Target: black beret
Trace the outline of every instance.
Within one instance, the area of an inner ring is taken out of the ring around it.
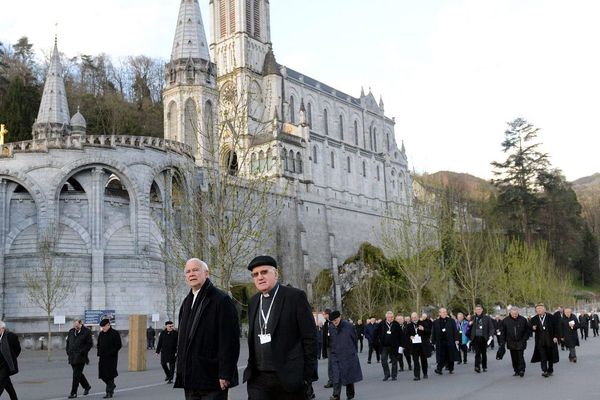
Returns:
[[[170,321],[166,321],[165,323],[165,327],[167,325],[173,325],[174,323],[173,322],[169,320]]]
[[[269,256],[257,256],[250,262],[248,266],[248,270],[252,271],[254,267],[261,266],[271,266],[275,268],[277,268],[277,264],[274,258]]]
[[[325,314],[330,314],[332,310],[328,308],[327,307],[324,311]]]
[[[99,325],[102,327],[108,324],[110,324],[110,320],[105,318],[101,320]]]
[[[329,315],[329,320],[332,321],[336,319],[341,316],[341,313],[339,311],[335,310],[336,311],[332,311]]]

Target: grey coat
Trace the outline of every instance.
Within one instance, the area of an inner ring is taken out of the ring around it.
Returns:
[[[332,323],[329,328],[331,347],[330,358],[332,366],[332,377],[333,383],[344,385],[351,384],[361,381],[363,378],[359,360],[357,353],[357,339],[356,332],[352,324],[346,321],[341,321],[337,328]]]

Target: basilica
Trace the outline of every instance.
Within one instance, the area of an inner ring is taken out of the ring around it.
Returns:
[[[86,134],[85,109],[71,114],[64,88],[58,46],[55,42],[38,115],[29,141],[2,144],[0,153],[0,315],[18,331],[43,330],[44,312],[26,296],[25,272],[42,259],[40,243],[53,240],[53,261],[66,267],[74,285],[70,296],[54,313],[71,317],[82,316],[85,310],[112,309],[125,326],[128,314],[159,314],[162,322],[168,317],[165,262],[161,245],[164,241],[162,211],[178,183],[174,171],[209,169],[206,138],[212,135],[225,110],[237,103],[251,104],[242,114],[245,135],[251,138],[233,147],[226,140],[218,144],[220,153],[235,158],[237,152],[248,152],[247,165],[235,165],[242,171],[262,170],[278,185],[286,184],[284,208],[270,225],[274,231],[269,247],[285,269],[285,282],[306,289],[310,299],[313,280],[322,269],[332,270],[337,304],[341,304],[338,268],[365,240],[377,244],[382,218],[389,217],[390,206],[412,200],[412,182],[403,145],[397,142],[394,119],[386,116],[382,99],[376,100],[370,91],[355,97],[278,62],[270,33],[269,0],[210,0],[210,43],[197,0],[182,0],[174,30],[174,39],[169,62],[165,67],[164,110],[164,139],[140,136]],[[190,179],[187,184],[208,186],[198,179]],[[241,272],[235,279],[245,279]]]

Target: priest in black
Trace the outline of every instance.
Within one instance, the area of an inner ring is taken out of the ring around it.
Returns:
[[[542,376],[547,377],[553,375],[554,370],[553,365],[559,361],[559,356],[557,343],[560,335],[558,325],[552,314],[546,312],[545,305],[540,303],[535,306],[536,311],[536,315],[532,317],[530,322],[531,328],[535,334],[535,347],[531,363],[541,362]]]
[[[513,376],[524,376],[526,366],[524,358],[524,353],[530,333],[530,329],[527,319],[520,315],[518,307],[512,307],[509,316],[503,319],[499,326],[501,333],[499,336],[499,345],[501,346],[505,345],[510,352],[514,374]]]
[[[392,380],[397,380],[398,366],[398,362],[397,358],[402,355],[398,353],[401,342],[401,337],[402,333],[399,323],[395,321],[393,311],[387,311],[384,319],[380,324],[378,334],[381,347],[381,363],[384,374],[383,382],[389,380],[391,376]],[[390,373],[390,367],[388,363],[388,359],[391,364],[391,375]]]
[[[470,327],[470,335],[471,345],[475,352],[475,363],[474,368],[475,372],[480,373],[483,367],[483,372],[487,372],[487,350],[488,342],[491,343],[495,334],[495,325],[491,318],[485,314],[482,306],[478,304],[475,308],[475,314],[469,323]]]
[[[91,387],[83,372],[85,365],[89,363],[88,353],[93,347],[93,341],[91,331],[83,325],[82,321],[78,319],[74,321],[73,328],[69,331],[66,342],[66,350],[68,357],[68,361],[72,368],[73,372],[71,392],[68,398],[77,398],[78,387],[81,385],[84,390],[83,395],[88,395],[90,391]]]
[[[277,262],[271,256],[258,256],[251,261],[248,267],[255,285],[259,292],[249,301],[249,325],[248,338],[249,354],[248,365],[244,372],[244,381],[247,381],[248,400],[304,400],[306,387],[315,377],[317,357],[317,346],[315,321],[305,293],[298,289],[281,285],[278,281],[279,275]]]
[[[178,336],[178,332],[174,329],[174,325],[172,321],[165,321],[165,329],[160,334],[156,348],[156,354],[160,355],[161,365],[166,375],[165,380],[171,383],[174,377],[177,350]]]
[[[413,364],[414,380],[417,381],[421,379],[421,369],[422,371],[424,380],[428,378],[428,364],[427,360],[431,355],[431,322],[426,316],[420,320],[417,313],[413,312],[411,315],[410,323],[407,323],[406,334],[411,343],[410,349],[413,359]]]
[[[117,367],[118,363],[118,353],[122,346],[121,338],[119,332],[112,328],[109,319],[103,319],[100,323],[101,331],[98,336],[97,347],[97,354],[99,358],[99,364],[98,368],[99,372],[99,378],[106,384],[106,394],[103,398],[112,398],[116,387],[114,380],[118,375]]]
[[[435,346],[438,364],[434,372],[439,375],[442,375],[442,371],[446,366],[450,374],[453,374],[455,360],[458,360],[459,354],[458,355],[459,336],[455,321],[449,317],[446,308],[439,308],[439,318],[434,321],[433,324],[431,340]]]
[[[228,390],[238,384],[238,374],[237,365],[240,348],[240,327],[238,313],[231,298],[224,292],[216,287],[209,278],[209,269],[206,263],[196,258],[192,258],[186,262],[184,271],[186,282],[190,288],[190,292],[183,301],[179,314],[179,327],[177,347],[177,359],[175,388],[184,388],[186,400],[227,400]]]
[[[565,307],[563,315],[559,320],[559,324],[560,339],[561,341],[569,351],[569,362],[577,362],[577,356],[575,347],[580,345],[577,331],[580,327],[576,316],[572,313],[572,309],[569,307]]]

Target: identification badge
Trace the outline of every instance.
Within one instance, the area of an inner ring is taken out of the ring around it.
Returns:
[[[459,334],[462,334],[463,333],[461,329],[459,332]]]
[[[543,327],[543,330],[546,330],[546,327]]]
[[[260,342],[260,344],[266,344],[271,342],[271,334],[260,334],[258,335]]]
[[[387,334],[390,335],[391,333],[390,329],[389,331],[388,329]]]
[[[483,327],[481,326],[479,326],[479,329],[483,329]]]
[[[443,327],[442,332],[446,332],[446,329],[444,328]]]

